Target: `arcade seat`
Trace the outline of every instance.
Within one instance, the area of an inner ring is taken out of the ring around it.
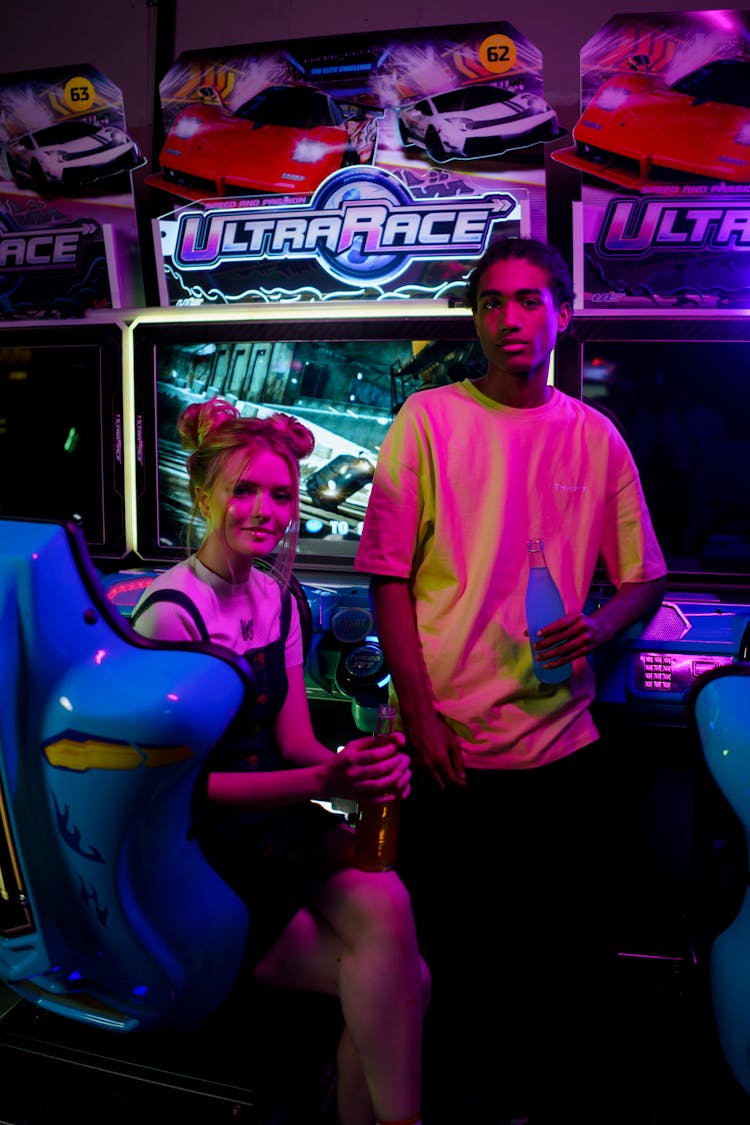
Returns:
[[[252,686],[232,653],[211,644],[163,644],[140,637],[108,600],[79,529],[71,523],[0,519],[0,1068],[0,1118],[42,1125],[72,1116],[84,1125],[102,1122],[183,1125],[243,1120],[258,1125],[304,1125],[323,1120],[335,1094],[335,1049],[343,1024],[335,997],[279,992],[243,980],[240,969],[251,919],[246,907],[209,865],[190,831],[195,790],[213,749],[240,724],[253,700]]]
[[[35,1005],[85,1023],[118,1031],[196,1027],[228,997],[241,961],[250,922],[245,906],[209,865],[189,831],[195,787],[210,752],[240,718],[251,691],[238,662],[217,645],[158,645],[137,636],[103,597],[80,530],[74,525],[0,518],[0,981]]]
[[[721,666],[701,675],[689,689],[685,700],[688,719],[696,735],[709,773],[744,830],[745,870],[750,842],[750,663],[739,663]],[[750,888],[744,879],[745,885],[739,908],[731,921],[714,939],[710,949],[710,992],[718,1037],[726,1062],[740,1086],[750,1095]]]

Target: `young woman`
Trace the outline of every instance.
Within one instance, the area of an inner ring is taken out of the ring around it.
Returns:
[[[296,548],[299,513],[299,460],[312,452],[314,440],[309,430],[291,417],[243,418],[229,402],[218,397],[183,410],[177,428],[186,449],[194,518],[202,514],[207,530],[197,551],[154,580],[133,614],[136,630],[156,640],[212,640],[243,655],[257,691],[250,726],[242,740],[221,748],[209,764],[205,810],[197,825],[200,844],[215,868],[248,904],[252,920],[248,956],[256,980],[268,985],[338,994],[346,1026],[337,1052],[339,1125],[419,1125],[422,1027],[430,980],[418,949],[409,895],[395,872],[365,873],[351,866],[353,834],[342,820],[310,799],[365,799],[391,792],[408,797],[411,773],[401,734],[382,747],[367,738],[355,739],[336,754],[319,742],[313,732],[304,683],[301,629],[296,603],[287,586]],[[273,572],[253,564],[273,558]]]

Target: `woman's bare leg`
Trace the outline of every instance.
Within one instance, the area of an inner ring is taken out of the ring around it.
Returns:
[[[337,1053],[337,1101],[339,1125],[360,1122],[370,1124],[376,1120],[369,1089],[359,1056],[347,1028],[345,1028],[340,1040]]]
[[[339,969],[343,946],[341,940],[323,919],[306,910],[301,910],[292,920],[276,944],[256,966],[255,979],[266,986],[295,990],[312,991],[339,996]],[[367,1083],[360,1060],[346,1027],[337,1048],[337,1104],[340,1125],[373,1125],[375,1115]]]
[[[339,1075],[341,1099],[339,1105],[341,1125],[371,1125],[374,1118],[369,1106],[365,1117],[361,1074],[366,1077],[366,1087],[376,1116],[387,1121],[415,1116],[420,1112],[422,1027],[429,989],[429,975],[419,954],[409,895],[394,872],[371,874],[347,867],[331,871],[324,863],[325,877],[314,889],[315,906],[322,916],[307,910],[300,911],[256,970],[256,978],[269,985],[327,992],[340,995],[348,1040],[341,1040],[339,1059],[344,1071]]]
[[[369,876],[349,868],[328,880],[316,904],[330,921],[336,919],[344,944],[340,965],[340,996],[345,1021],[365,1073],[376,1114],[380,1120],[393,1121],[419,1114],[421,1101],[421,1053],[424,1006],[424,979],[408,892],[392,871]]]

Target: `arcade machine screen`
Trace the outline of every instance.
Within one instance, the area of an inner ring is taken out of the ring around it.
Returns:
[[[266,415],[278,411],[293,415],[314,431],[315,451],[302,465],[299,567],[331,569],[351,568],[360,536],[380,445],[396,411],[410,393],[483,372],[485,366],[468,313],[419,319],[393,316],[368,319],[359,312],[357,320],[282,320],[143,324],[134,326],[134,368],[137,438],[137,552],[142,559],[159,565],[184,557],[190,510],[184,454],[175,429],[178,415],[186,405],[218,393],[236,403],[245,415]]]
[[[741,660],[750,634],[750,490],[747,485],[750,445],[750,319],[742,316],[708,317],[686,313],[668,316],[574,317],[572,329],[558,350],[558,372],[565,387],[606,412],[624,433],[638,466],[647,502],[669,571],[669,585],[660,607],[645,626],[625,631],[593,656],[598,690],[592,710],[609,757],[608,812],[615,849],[613,884],[618,887],[614,922],[627,955],[667,955],[687,964],[703,954],[706,933],[718,933],[741,897],[742,872],[747,870],[743,834],[717,791],[690,730],[685,699],[698,677]],[[605,598],[609,591],[603,571],[595,585]]]
[[[692,324],[689,337],[681,338],[674,322],[664,339],[649,325],[631,329],[636,334],[627,338],[621,328],[618,338],[581,339],[582,397],[609,413],[624,432],[637,463],[655,528],[669,566],[671,586],[692,589],[747,585],[750,572],[750,491],[746,485],[750,454],[750,323],[741,327],[746,338],[732,338],[730,325],[716,325],[713,339]],[[609,324],[610,335],[619,329]]]
[[[123,451],[123,333],[119,323],[51,326],[12,326],[0,328],[0,516],[15,518],[70,520],[80,525],[93,560],[120,559],[127,553]]]

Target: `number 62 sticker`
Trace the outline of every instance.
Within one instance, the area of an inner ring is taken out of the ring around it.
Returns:
[[[501,74],[512,68],[517,60],[517,52],[515,42],[506,36],[498,34],[486,38],[479,47],[478,56],[481,63],[492,73]]]

